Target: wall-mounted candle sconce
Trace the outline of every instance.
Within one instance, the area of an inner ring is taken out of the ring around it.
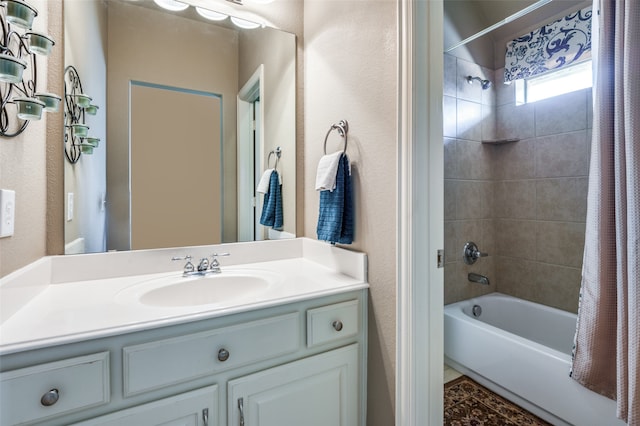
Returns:
[[[31,31],[32,24],[37,15],[37,10],[26,2],[21,0],[0,0],[0,24],[2,32],[0,40],[0,100],[1,104],[0,121],[0,136],[9,137],[15,137],[24,131],[30,121],[39,120],[43,111],[50,112],[57,112],[61,98],[54,94],[41,92],[37,92],[37,80],[36,55],[48,56],[56,42],[46,34]],[[22,35],[19,30],[27,30]]]
[[[92,98],[84,93],[79,75],[75,67],[71,66],[67,66],[65,70],[65,108],[64,112],[65,132],[64,138],[65,154],[69,162],[73,164],[77,162],[80,158],[81,154],[85,154],[89,155],[93,153],[93,149],[98,147],[100,139],[95,137],[88,136],[90,127],[85,124],[85,115],[96,115],[98,109],[97,105],[91,104]]]

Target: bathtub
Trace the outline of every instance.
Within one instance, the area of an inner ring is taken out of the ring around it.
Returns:
[[[616,418],[615,402],[583,387],[569,377],[571,352],[575,330],[576,315],[564,311],[497,293],[487,295],[444,306],[444,348],[445,362],[490,389],[555,425],[604,426],[626,425]],[[475,318],[473,312],[476,305],[483,311]]]

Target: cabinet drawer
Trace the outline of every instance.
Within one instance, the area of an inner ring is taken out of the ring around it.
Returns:
[[[298,312],[204,332],[198,333],[123,348],[124,382],[124,393],[125,397],[210,375],[218,372],[261,361],[296,351],[300,345],[300,336]]]
[[[310,347],[356,335],[360,329],[359,320],[359,303],[357,299],[351,301],[334,304],[318,308],[311,309],[307,311],[307,345]]]
[[[0,391],[1,405],[0,424],[5,425],[17,424],[39,420],[58,415],[65,414],[108,403],[110,399],[109,374],[109,352],[104,352],[86,356],[78,357],[7,372],[0,374]],[[44,406],[47,398],[50,405]]]

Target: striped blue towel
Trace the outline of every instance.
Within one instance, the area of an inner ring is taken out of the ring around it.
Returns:
[[[264,196],[263,208],[260,220],[260,224],[271,227],[277,230],[281,230],[283,226],[283,218],[282,195],[278,172],[274,170],[271,174],[269,181],[269,186],[268,191]]]
[[[332,191],[326,190],[320,191],[320,203],[317,230],[318,239],[331,242],[331,243],[350,244],[353,242],[354,230],[354,218],[353,199],[349,160],[346,154],[343,154],[340,159],[337,172],[336,181],[336,188]]]

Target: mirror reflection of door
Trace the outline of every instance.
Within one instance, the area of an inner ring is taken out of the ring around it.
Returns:
[[[131,199],[131,249],[138,249],[215,244],[221,242],[222,201],[221,183],[221,97],[215,94],[131,81],[130,137],[131,173],[130,179]]]
[[[265,239],[265,227],[259,223],[263,200],[263,194],[256,193],[257,185],[266,166],[265,162],[264,135],[264,112],[262,106],[264,102],[264,90],[262,83],[264,79],[264,65],[260,65],[239,91],[237,98],[237,182],[238,241],[252,241]]]

